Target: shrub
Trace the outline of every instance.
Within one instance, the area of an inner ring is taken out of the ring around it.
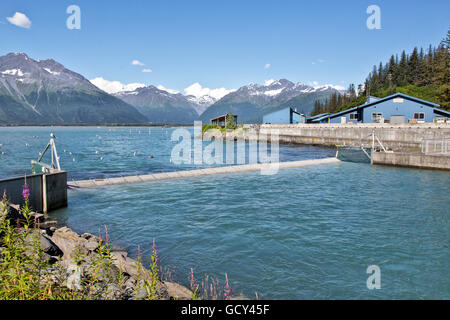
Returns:
[[[223,128],[216,124],[204,124],[202,127],[202,133],[204,133],[209,130],[212,129],[219,129],[217,130],[223,131]]]

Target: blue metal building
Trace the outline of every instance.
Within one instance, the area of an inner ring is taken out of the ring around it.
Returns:
[[[299,113],[291,107],[288,107],[263,115],[263,123],[266,124],[280,124],[301,123],[305,123],[306,118],[305,117],[305,116]]]
[[[326,116],[331,115],[331,113],[321,113],[323,114],[314,115],[316,116],[311,116],[306,118],[306,123],[314,123],[315,120]]]
[[[450,112],[438,108],[440,105],[413,97],[401,93],[397,93],[382,99],[371,97],[367,103],[338,113],[325,115],[321,117],[316,117],[307,122],[316,123],[377,123],[381,122],[400,123],[407,123],[411,120],[415,120],[419,123],[424,122],[434,122],[439,120],[450,119]]]

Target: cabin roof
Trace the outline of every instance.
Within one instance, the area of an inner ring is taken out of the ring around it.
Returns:
[[[369,107],[397,98],[401,98],[412,101],[431,107],[436,108],[436,110],[442,112],[446,114],[450,114],[446,110],[437,109],[441,105],[428,101],[424,100],[401,93],[396,93],[392,95],[384,98],[375,98],[376,100],[372,102],[357,106],[340,112],[323,116],[314,120],[319,121],[329,118],[334,118],[346,114],[357,111],[357,110]]]

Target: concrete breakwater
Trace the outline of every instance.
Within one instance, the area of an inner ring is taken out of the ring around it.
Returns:
[[[274,129],[278,131],[280,143],[305,144],[314,145],[333,146],[345,144],[350,144],[371,135],[373,131],[386,147],[396,151],[405,150],[416,150],[420,148],[424,139],[450,139],[450,123],[437,124],[426,123],[422,124],[278,124],[246,125],[247,128],[253,128],[256,130],[246,130],[244,136],[246,140],[254,140],[261,139],[260,134],[270,136]],[[370,138],[368,138],[363,142],[370,143]]]
[[[148,182],[152,181],[172,179],[194,177],[220,174],[237,173],[249,171],[255,171],[267,169],[269,170],[279,168],[277,169],[300,167],[314,165],[327,164],[339,162],[340,160],[333,158],[325,158],[323,159],[319,159],[296,161],[261,164],[251,164],[217,167],[204,169],[188,170],[184,170],[144,175],[139,175],[124,177],[119,177],[102,179],[98,179],[75,181],[70,181],[67,183],[69,188],[92,188],[111,185]]]
[[[410,152],[396,152],[390,153],[380,152],[376,152],[372,154],[372,160],[373,164],[378,165],[386,165],[404,167],[418,168],[429,169],[450,170],[450,156],[446,155],[427,155],[422,153]]]

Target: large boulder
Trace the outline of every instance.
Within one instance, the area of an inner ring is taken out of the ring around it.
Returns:
[[[82,288],[82,282],[83,268],[73,263],[69,264],[66,270],[67,275],[66,284],[67,288],[71,290],[81,290]]]
[[[87,233],[84,233],[80,236],[87,241],[83,243],[83,244],[86,249],[90,251],[94,251],[99,247],[100,239],[97,237],[91,234]]]
[[[40,246],[43,251],[51,256],[56,256],[60,257],[63,256],[63,251],[51,240],[47,237],[41,234],[40,235]]]
[[[69,228],[67,227],[63,227],[54,231],[53,235],[52,235],[51,239],[59,248],[63,253],[62,260],[71,260],[74,252],[78,247],[78,253],[83,255],[87,254],[89,250],[84,246],[88,241],[80,236]]]
[[[113,264],[120,270],[124,273],[127,274],[135,279],[141,278],[145,278],[149,276],[148,272],[145,268],[141,267],[139,272],[139,267],[137,261],[128,257],[124,252],[116,251],[111,252],[112,260]]]
[[[36,230],[32,230],[25,239],[25,243],[27,247],[26,254],[31,256],[32,255],[36,255],[37,251],[34,249],[34,245],[39,242],[40,249],[44,252],[43,258],[49,262],[53,263],[58,259],[55,257],[62,257],[63,253],[56,244],[47,237]]]
[[[186,287],[179,284],[172,282],[166,281],[162,283],[166,288],[168,295],[170,299],[181,300],[192,300],[193,294],[193,292]]]

